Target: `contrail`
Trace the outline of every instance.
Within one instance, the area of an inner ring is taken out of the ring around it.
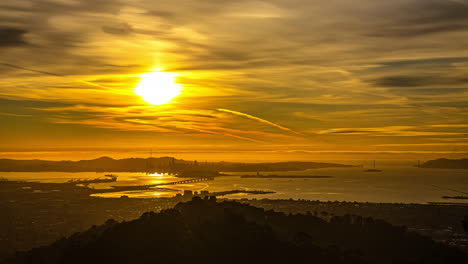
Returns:
[[[44,71],[38,70],[33,69],[20,66],[8,63],[0,62],[0,66],[1,65],[12,68],[19,69],[23,70],[37,73],[51,76],[62,77],[67,77],[64,75],[58,74]],[[73,81],[82,83],[93,86],[105,89],[112,89],[110,88],[84,80],[75,79],[71,81]]]
[[[213,131],[202,129],[190,127],[186,127],[183,126],[179,127],[185,129],[210,134],[227,136],[235,138],[249,141],[257,143],[264,143],[264,141],[262,141],[250,138],[237,135],[229,133],[225,133],[221,132]]]
[[[449,190],[455,192],[457,192],[463,194],[468,194],[468,192],[461,191],[453,189],[440,187],[436,185],[429,185],[440,189],[447,190]]]
[[[57,74],[43,71],[37,70],[32,69],[19,66],[7,63],[3,63],[3,61],[0,65],[7,66],[7,67],[19,69],[29,71],[38,73],[48,75],[60,77],[64,77],[64,75]]]
[[[291,132],[296,134],[300,134],[300,133],[290,129],[274,123],[264,119],[257,117],[244,113],[236,111],[225,109],[216,109],[219,111],[230,113],[236,115],[241,116],[258,121],[262,123],[267,124],[285,131]]]

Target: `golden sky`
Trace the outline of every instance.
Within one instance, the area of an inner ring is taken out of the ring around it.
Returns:
[[[160,154],[183,155],[189,153],[211,159],[254,159],[259,156],[275,159],[308,159],[399,156],[403,158],[468,156],[468,0],[421,0],[363,1],[333,0],[328,1],[300,0],[239,1],[151,0],[2,0],[0,7],[0,157],[12,157],[23,151],[41,152],[124,149],[129,156],[144,149],[154,149]],[[168,72],[181,91],[169,103],[153,105],[136,93],[136,88],[155,72]]]

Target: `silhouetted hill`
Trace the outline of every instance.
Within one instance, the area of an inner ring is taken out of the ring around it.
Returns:
[[[31,172],[51,171],[66,172],[173,172],[177,173],[196,170],[199,171],[204,170],[208,172],[217,171],[289,171],[329,167],[348,167],[348,165],[335,164],[329,163],[301,162],[254,163],[216,162],[202,162],[181,160],[170,157],[150,158],[140,158],[114,159],[107,157],[90,160],[70,161],[23,160],[0,159],[0,171]]]
[[[217,263],[229,262],[256,263],[345,263],[349,264],[358,263],[468,263],[467,256],[460,250],[441,244],[400,227],[393,226],[383,221],[349,215],[338,217],[334,216],[327,221],[312,215],[287,215],[234,202],[217,203],[214,199],[205,199],[195,198],[191,202],[178,204],[174,209],[165,210],[160,213],[147,212],[134,221],[118,223],[110,219],[103,225],[93,227],[87,231],[60,240],[49,246],[18,255],[7,263],[23,264],[30,263],[70,263],[111,263],[115,264],[126,263]]]
[[[430,160],[422,164],[420,167],[427,168],[434,168],[455,169],[468,169],[468,159],[448,159],[442,158],[440,159],[434,160]]]

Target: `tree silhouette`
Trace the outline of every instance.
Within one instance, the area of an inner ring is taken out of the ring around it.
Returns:
[[[62,239],[47,247],[36,249],[26,253],[20,254],[8,262],[17,264],[38,263],[58,264],[99,263],[156,263],[160,262],[181,263],[202,261],[209,263],[230,261],[253,263],[324,263],[336,264],[381,263],[385,264],[396,263],[468,263],[468,259],[463,251],[437,243],[430,239],[380,220],[351,215],[341,216],[332,216],[329,221],[310,214],[286,214],[234,202],[226,202],[218,203],[215,198],[204,198],[195,197],[191,202],[177,204],[174,209],[165,210],[160,213],[148,212],[136,220],[119,223],[111,219],[101,226],[95,226],[85,232],[75,234],[66,239]]]
[[[467,212],[463,220],[462,219],[462,223],[466,233],[468,234],[468,212]]]

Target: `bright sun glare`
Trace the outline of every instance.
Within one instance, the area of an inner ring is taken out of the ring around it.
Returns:
[[[173,98],[177,96],[181,93],[181,89],[180,85],[175,82],[176,73],[166,72],[151,72],[140,75],[142,78],[134,92],[143,98],[147,102],[154,105],[159,105],[169,103]]]

